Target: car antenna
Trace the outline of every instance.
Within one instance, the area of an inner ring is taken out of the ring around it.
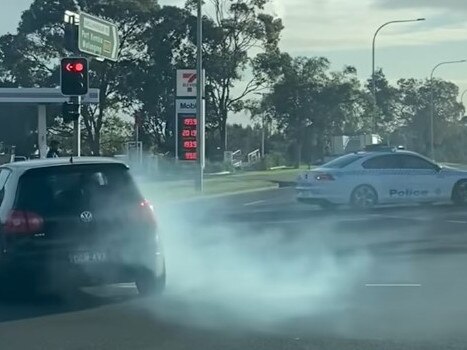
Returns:
[[[71,156],[69,161],[70,161],[71,164],[73,164],[73,156]]]

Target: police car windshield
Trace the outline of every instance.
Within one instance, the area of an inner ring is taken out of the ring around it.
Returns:
[[[329,162],[323,165],[322,168],[336,169],[340,169],[345,167],[349,165],[357,160],[362,158],[364,156],[360,154],[349,154],[340,157]]]

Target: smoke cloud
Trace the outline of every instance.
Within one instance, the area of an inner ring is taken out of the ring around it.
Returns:
[[[210,207],[206,206],[202,208],[197,204],[197,211],[193,213],[199,220],[182,219],[181,212],[170,209],[159,209],[158,214],[167,261],[168,289],[164,298],[157,306],[157,312],[176,321],[207,327],[220,327],[231,326],[264,331],[277,330],[290,320],[332,312],[336,308],[342,309],[351,295],[352,286],[369,264],[369,258],[363,254],[356,256],[337,256],[323,239],[332,227],[332,221],[311,227],[299,227],[291,232],[279,227],[238,223],[225,220],[213,220]]]

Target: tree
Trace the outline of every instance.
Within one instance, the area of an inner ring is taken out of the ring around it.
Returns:
[[[88,143],[92,153],[96,155],[100,153],[101,130],[107,117],[122,107],[131,107],[131,103],[122,96],[127,92],[128,87],[123,84],[126,75],[131,75],[132,68],[138,63],[145,44],[141,36],[149,20],[159,8],[155,0],[104,0],[100,1],[88,0],[67,0],[59,1],[35,0],[28,10],[24,11],[16,35],[7,35],[0,38],[0,50],[3,64],[2,81],[7,81],[16,86],[29,87],[37,86],[46,87],[55,87],[59,85],[59,71],[58,66],[59,58],[68,55],[64,48],[64,32],[63,15],[66,10],[78,12],[77,6],[84,11],[115,22],[118,26],[121,43],[119,50],[120,57],[118,63],[91,61],[90,86],[100,88],[100,105],[83,108],[83,123],[86,134],[84,138]]]
[[[372,91],[372,79],[368,79],[365,93],[368,94],[365,105],[365,109],[367,117],[371,122],[369,130],[384,134],[386,137],[392,133],[397,128],[401,126],[401,121],[399,117],[400,113],[399,108],[399,101],[400,97],[398,88],[390,85],[383,72],[382,69],[378,69],[375,73],[376,101],[373,100]]]
[[[244,127],[239,124],[234,124],[232,125],[227,125],[228,134],[228,138],[229,148],[234,151],[238,150],[242,150],[242,155],[245,155],[254,150],[260,148],[261,142],[261,128],[257,125],[253,126],[248,126]]]
[[[331,145],[331,137],[335,135],[352,134],[363,132],[368,122],[362,103],[364,103],[364,98],[361,93],[361,86],[356,74],[356,68],[348,66],[341,71],[327,73],[327,79],[323,87],[316,97],[316,106],[313,115],[313,124],[312,126],[313,138],[317,141],[307,149],[315,148],[315,154],[313,158],[323,159]],[[307,159],[311,159],[308,155]]]
[[[101,147],[101,151],[103,155],[110,156],[124,152],[123,146],[127,141],[132,141],[133,131],[133,127],[132,123],[124,120],[116,115],[111,115],[104,119],[102,130]]]
[[[153,147],[154,151],[165,153],[170,152],[174,155],[175,109],[175,96],[176,76],[175,72],[177,68],[185,68],[189,65],[191,45],[188,41],[190,31],[194,30],[193,23],[193,16],[186,10],[170,6],[165,6],[154,14],[142,35],[142,39],[146,44],[143,57],[131,69],[132,74],[125,75],[125,94],[128,105],[137,100],[138,110],[143,120],[142,137],[145,142]]]
[[[206,69],[207,119],[209,129],[219,129],[220,146],[223,151],[226,146],[226,128],[229,112],[237,112],[243,109],[245,100],[251,93],[265,88],[268,84],[268,75],[261,68],[266,56],[271,56],[277,53],[277,47],[283,26],[281,20],[268,15],[263,12],[265,5],[271,0],[210,0],[214,10],[214,15],[204,19],[204,65]],[[186,9],[194,10],[196,1],[188,0]],[[197,41],[194,30],[192,36],[193,45]],[[243,86],[239,93],[234,92],[239,86]],[[252,56],[252,52],[259,52],[256,56]],[[246,82],[242,83],[246,77]]]
[[[398,86],[400,97],[399,108],[400,118],[402,125],[396,130],[395,134],[407,144],[410,148],[427,155],[430,155],[431,136],[430,128],[431,110],[431,84],[430,80],[402,79],[398,81]],[[438,155],[444,157],[448,155],[447,149],[452,149],[451,145],[457,141],[453,136],[457,134],[456,129],[462,128],[460,124],[460,118],[463,111],[463,107],[461,103],[457,101],[459,90],[457,86],[453,83],[437,79],[433,80],[434,125],[435,137],[434,142]]]
[[[358,124],[363,115],[361,104],[362,96],[360,92],[360,86],[353,67],[347,67],[341,72],[329,72],[329,61],[324,57],[311,58],[299,57],[286,59],[279,81],[273,85],[272,92],[266,96],[266,100],[271,105],[270,110],[279,129],[285,133],[292,142],[291,146],[294,150],[294,157],[296,166],[300,165],[303,149],[307,159],[320,158],[324,155],[330,136],[341,133]]]
[[[273,86],[270,100],[274,107],[275,119],[278,125],[279,129],[284,131],[291,139],[295,155],[295,163],[298,168],[302,158],[302,149],[304,140],[309,132],[314,120],[312,115],[316,109],[317,96],[325,83],[326,78],[326,72],[329,67],[329,61],[324,58],[306,58],[300,57],[295,59],[290,58],[289,62],[283,69],[283,76],[281,80]]]

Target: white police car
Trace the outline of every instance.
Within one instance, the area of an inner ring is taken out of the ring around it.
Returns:
[[[370,208],[380,204],[429,203],[451,201],[459,205],[467,203],[467,171],[442,166],[435,163],[419,154],[409,151],[394,149],[388,149],[379,151],[359,152],[345,155],[335,159],[317,168],[306,172],[298,177],[296,189],[297,193],[297,199],[301,202],[316,204],[326,207],[342,204],[349,204],[356,208]]]

